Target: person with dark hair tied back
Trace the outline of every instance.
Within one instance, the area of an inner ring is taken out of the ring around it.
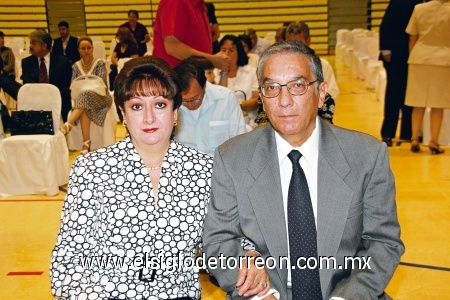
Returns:
[[[119,59],[124,58],[138,58],[138,49],[137,42],[132,33],[127,27],[119,27],[119,28],[116,34],[116,38],[117,44],[111,56],[111,71],[109,75],[110,88],[111,92],[113,90],[115,77],[117,76],[118,70],[117,70]]]
[[[196,260],[196,246],[201,242],[203,224],[210,195],[210,183],[213,162],[211,157],[179,143],[173,139],[173,132],[178,116],[178,110],[182,102],[180,85],[175,72],[163,59],[152,56],[144,56],[127,62],[117,78],[114,89],[115,100],[123,115],[128,134],[125,139],[111,146],[78,157],[72,168],[67,195],[63,206],[60,231],[52,255],[50,271],[53,295],[59,299],[200,299],[201,293],[198,268],[179,265],[175,259],[181,257]],[[105,259],[109,263],[101,264],[94,259]],[[153,258],[159,259],[155,265]]]
[[[239,99],[242,110],[246,111],[248,113],[250,121],[250,126],[254,125],[254,120],[257,115],[258,101],[257,103],[258,93],[258,83],[256,75],[256,69],[248,64],[249,59],[243,48],[241,41],[235,35],[225,35],[220,42],[220,46],[221,52],[229,56],[231,60],[230,70],[226,73],[222,72],[216,77],[216,81],[220,85],[227,87],[235,92],[242,91],[245,97]]]
[[[150,36],[148,31],[146,27],[142,23],[138,22],[139,18],[139,12],[136,10],[128,10],[128,21],[121,25],[120,27],[125,27],[129,29],[135,38],[138,46],[138,55],[143,56],[147,51],[147,47],[146,43],[150,41]]]
[[[73,108],[67,121],[60,129],[63,134],[67,134],[71,129],[76,121],[79,120],[83,138],[83,145],[80,154],[84,155],[89,152],[91,143],[90,136],[90,125],[91,121],[99,126],[103,126],[107,113],[111,106],[112,102],[112,98],[107,88],[107,71],[106,64],[102,59],[93,57],[94,48],[92,38],[85,36],[78,38],[78,49],[81,59],[72,65],[72,78],[71,93]],[[82,77],[87,75],[91,76],[88,78]],[[86,78],[84,81],[80,79]]]
[[[246,35],[239,35],[238,38],[241,42],[245,52],[247,55],[249,59],[249,60],[248,64],[256,68],[258,64],[259,60],[259,55],[258,55],[255,53],[251,53],[252,47],[253,49],[252,42],[250,36]]]

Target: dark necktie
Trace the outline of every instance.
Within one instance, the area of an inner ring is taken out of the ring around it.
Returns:
[[[319,274],[319,268],[312,269],[306,268],[301,270],[297,265],[297,259],[301,257],[307,258],[312,257],[317,258],[317,236],[314,215],[308,185],[304,172],[300,165],[299,161],[302,155],[299,151],[293,149],[288,156],[292,163],[293,170],[288,193],[288,223],[289,239],[290,257],[291,265],[297,267],[291,270],[291,282],[293,299],[309,300],[322,299]],[[301,263],[302,268],[306,263],[303,259]]]
[[[44,58],[40,58],[39,78],[39,83],[48,83],[47,69],[45,64],[45,60]]]

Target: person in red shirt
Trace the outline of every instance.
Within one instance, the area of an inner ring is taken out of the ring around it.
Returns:
[[[220,52],[214,55],[212,53],[212,35],[208,17],[206,11],[206,5],[204,0],[181,1],[177,0],[161,0],[159,4],[153,29],[154,31],[154,46],[153,55],[164,59],[173,67],[182,60],[192,56],[202,56],[208,58],[216,68],[221,69],[224,74],[228,72],[230,61],[229,57]]]

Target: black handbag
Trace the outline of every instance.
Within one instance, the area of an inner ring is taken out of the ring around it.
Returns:
[[[52,113],[51,111],[35,111],[29,110],[25,111],[21,110],[22,111],[13,111],[11,117],[12,121],[11,128],[11,135],[23,135],[44,134],[48,134],[53,135],[54,133]]]

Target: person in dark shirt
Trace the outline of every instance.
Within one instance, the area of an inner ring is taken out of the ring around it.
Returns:
[[[139,12],[136,10],[128,10],[128,22],[124,23],[119,27],[125,27],[129,29],[134,36],[136,40],[138,47],[138,55],[143,56],[147,51],[147,47],[146,43],[150,41],[150,36],[148,31],[146,27],[142,23],[138,22],[139,18]]]
[[[68,22],[62,21],[58,24],[58,28],[60,35],[60,37],[54,40],[52,49],[52,53],[58,55],[63,56],[69,59],[70,63],[72,64],[79,60],[80,56],[78,50],[77,43],[78,39],[70,35],[70,30]]]

